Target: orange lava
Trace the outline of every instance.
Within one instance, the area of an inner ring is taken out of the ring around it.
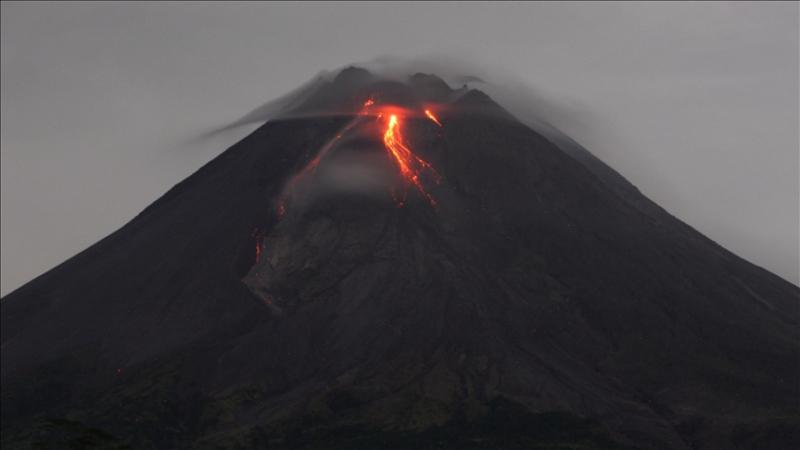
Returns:
[[[425,109],[424,112],[426,116],[440,127],[444,126],[441,123],[438,119],[429,109]]]
[[[386,124],[383,139],[386,150],[396,163],[403,178],[407,183],[411,184],[423,195],[432,206],[436,206],[436,201],[426,190],[422,182],[423,172],[426,172],[428,179],[432,179],[437,183],[441,182],[441,177],[429,163],[415,154],[404,139],[402,129],[404,116],[416,116],[420,113],[392,106],[376,106],[375,100],[371,97],[365,101],[355,117],[318,151],[316,155],[298,172],[289,181],[283,195],[278,199],[275,205],[275,212],[279,218],[286,214],[287,206],[287,199],[294,186],[300,179],[313,174],[318,167],[321,161],[340,139],[353,128],[362,123],[361,117],[369,116]],[[439,126],[443,126],[430,109],[423,109],[425,116]],[[405,204],[405,191],[401,198],[394,197],[400,207]],[[260,245],[256,251],[256,263],[260,257]]]
[[[257,228],[253,231],[252,235],[255,239],[255,264],[258,264],[260,261],[262,253],[262,249],[264,238],[264,236],[260,230]]]
[[[390,114],[387,123],[383,138],[385,146],[394,159],[404,179],[414,185],[417,189],[429,202],[432,206],[436,206],[436,201],[425,189],[420,179],[422,172],[426,170],[432,174],[437,183],[440,181],[440,177],[433,167],[426,161],[415,155],[404,141],[401,129],[401,124],[400,120],[396,114]],[[403,200],[398,203],[403,206]]]

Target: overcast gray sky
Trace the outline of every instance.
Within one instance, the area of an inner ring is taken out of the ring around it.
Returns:
[[[790,280],[798,283],[798,3],[740,3],[498,4],[472,3],[290,4],[98,4],[18,4],[2,2],[1,138],[2,142],[2,237],[0,290],[3,295],[58,264],[124,224],[148,204],[235,140],[235,134],[198,142],[194,137],[231,121],[264,102],[288,92],[320,71],[384,55],[436,58],[443,55],[470,62],[503,79],[524,83],[561,107],[553,122],[621,173],[662,206],[732,251]]]

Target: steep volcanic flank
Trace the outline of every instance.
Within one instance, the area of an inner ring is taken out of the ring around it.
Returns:
[[[653,204],[621,177],[557,130],[532,130],[476,89],[452,89],[436,76],[416,74],[404,82],[387,80],[360,69],[348,68],[329,81],[318,80],[281,102],[282,112],[167,193],[121,229],[2,300],[2,422],[3,448],[63,448],[77,441],[112,448],[540,448],[788,448],[800,439],[798,403],[798,288],[728,252]],[[244,121],[263,119],[257,109]]]

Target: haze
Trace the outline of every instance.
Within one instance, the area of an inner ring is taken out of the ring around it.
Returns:
[[[250,3],[84,4],[3,2],[1,37],[2,238],[0,292],[6,294],[117,229],[171,187],[234,142],[252,126],[202,140],[196,137],[229,123],[263,103],[288,92],[321,71],[386,55],[444,61],[465,61],[507,85],[531,88],[549,105],[547,119],[621,173],[661,206],[735,253],[798,284],[798,169],[798,3],[506,3],[256,4]]]

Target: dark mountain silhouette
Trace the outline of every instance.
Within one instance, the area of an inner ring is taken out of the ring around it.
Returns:
[[[282,112],[165,194],[123,228],[2,299],[2,448],[516,448],[789,449],[800,440],[798,337],[800,289],[730,253],[645,198],[630,183],[557,130],[538,131],[524,125],[479,90],[452,89],[434,75],[415,74],[405,82],[387,80],[359,68],[347,68],[330,80],[320,79],[281,103]],[[414,154],[392,156],[399,142]],[[402,116],[392,135],[390,115]]]

